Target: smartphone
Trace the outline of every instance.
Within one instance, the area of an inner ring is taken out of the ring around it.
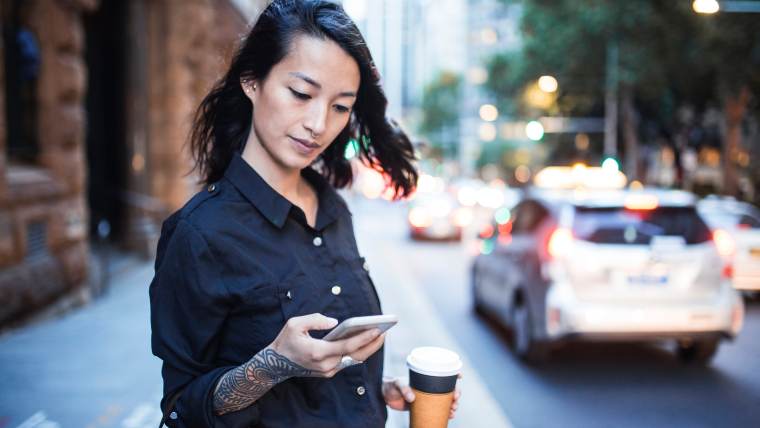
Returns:
[[[399,321],[397,315],[375,315],[373,316],[354,317],[345,320],[327,334],[322,340],[333,341],[348,338],[356,335],[370,329],[376,328],[383,332],[387,331]]]

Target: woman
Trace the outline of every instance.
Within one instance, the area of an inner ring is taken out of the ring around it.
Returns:
[[[197,166],[207,187],[164,223],[156,260],[156,273],[150,288],[153,353],[163,360],[164,396],[162,407],[169,416],[166,425],[186,427],[384,427],[387,407],[403,410],[414,397],[411,389],[396,379],[382,380],[384,335],[375,330],[333,343],[319,339],[339,322],[352,316],[381,314],[379,299],[356,246],[350,212],[334,188],[351,183],[351,167],[343,155],[351,137],[359,141],[361,158],[389,175],[398,198],[411,193],[418,177],[412,164],[413,149],[407,136],[385,117],[386,102],[372,58],[357,28],[338,4],[326,1],[275,0],[266,8],[234,58],[227,73],[203,101],[197,113],[190,142]]]

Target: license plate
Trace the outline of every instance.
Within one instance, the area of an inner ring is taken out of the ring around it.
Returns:
[[[629,275],[628,278],[628,283],[636,285],[665,285],[668,281],[668,275]]]

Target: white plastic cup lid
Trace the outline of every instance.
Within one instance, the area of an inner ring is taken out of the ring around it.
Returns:
[[[431,376],[450,376],[458,374],[461,370],[463,364],[458,354],[445,348],[435,347],[419,347],[412,350],[407,359],[407,365],[409,369],[421,374]]]

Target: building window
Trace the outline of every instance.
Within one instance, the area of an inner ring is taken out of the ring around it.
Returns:
[[[2,11],[2,36],[5,70],[5,106],[7,130],[7,143],[6,150],[10,163],[36,163],[38,154],[37,109],[37,84],[40,68],[40,49],[36,36],[23,24],[29,3],[22,0],[0,0],[0,11]]]

